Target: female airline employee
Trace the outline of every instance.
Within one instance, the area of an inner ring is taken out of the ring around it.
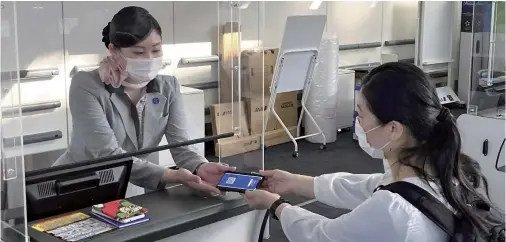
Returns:
[[[441,106],[434,87],[424,73],[414,65],[399,63],[387,63],[376,68],[364,79],[362,88],[358,101],[358,115],[355,128],[361,147],[376,158],[385,158],[389,165],[385,174],[360,174],[338,173],[312,177],[294,174],[278,170],[261,172],[266,178],[266,189],[247,192],[244,197],[252,207],[262,209],[271,208],[281,223],[284,232],[290,241],[333,242],[369,242],[374,241],[387,242],[447,242],[449,237],[439,227],[412,205],[397,194],[382,190],[372,193],[377,186],[401,180],[410,182],[426,190],[450,208],[466,208],[466,202],[462,197],[477,196],[492,205],[487,198],[476,191],[475,184],[483,179],[477,163],[460,154],[460,136],[454,119],[447,108]],[[353,211],[334,219],[330,219],[284,202],[278,194],[289,193],[315,198],[319,201],[334,207],[349,209]],[[470,219],[477,228],[490,227],[495,220],[481,216],[471,210],[457,210]],[[485,234],[490,231],[479,231]]]
[[[157,146],[165,134],[168,144],[189,140],[182,97],[176,77],[156,75],[162,69],[162,36],[160,25],[146,9],[130,6],[120,10],[103,30],[102,39],[110,54],[101,63],[99,69],[88,72],[79,72],[73,77],[69,93],[69,102],[73,125],[71,144],[65,153],[56,161],[55,165],[65,164]],[[143,157],[135,157],[130,180],[133,184],[151,190],[164,187],[167,183],[182,183],[200,190],[219,193],[215,186],[225,171],[231,171],[235,168],[209,162],[195,151],[190,145],[171,149],[171,153],[179,170],[171,170]]]

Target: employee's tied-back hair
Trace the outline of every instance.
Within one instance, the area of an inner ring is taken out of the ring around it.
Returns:
[[[397,62],[384,64],[374,69],[364,78],[361,92],[367,101],[370,110],[377,118],[381,124],[386,124],[391,121],[397,121],[405,126],[416,141],[416,146],[405,148],[400,153],[399,162],[404,165],[412,167],[425,182],[436,181],[441,187],[444,196],[451,206],[456,209],[463,218],[469,220],[477,229],[481,236],[488,237],[490,227],[499,223],[505,219],[486,217],[478,213],[468,205],[472,200],[480,199],[496,211],[503,212],[493,205],[488,197],[488,190],[485,195],[477,190],[481,187],[488,189],[486,180],[480,170],[479,164],[461,153],[461,138],[454,118],[447,108],[442,106],[437,95],[435,87],[425,73],[413,64]],[[434,174],[428,174],[425,168],[429,168]]]
[[[161,27],[155,18],[144,8],[134,6],[130,6],[122,9],[114,15],[112,19],[102,31],[102,39],[107,49],[111,42],[116,47],[122,48],[131,47],[145,39],[154,30],[161,36],[162,34]]]

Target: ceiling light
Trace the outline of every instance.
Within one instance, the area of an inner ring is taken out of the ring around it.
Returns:
[[[322,2],[322,0],[313,0],[309,8],[311,10],[317,10],[320,6]]]
[[[240,9],[247,9],[249,6],[250,2],[248,1],[243,1],[245,2],[241,2]]]

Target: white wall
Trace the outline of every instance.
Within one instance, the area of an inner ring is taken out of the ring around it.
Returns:
[[[24,105],[58,101],[63,105],[58,108],[25,114],[22,119],[2,117],[2,137],[14,137],[20,135],[21,123],[23,134],[38,134],[46,132],[61,131],[64,137],[40,144],[33,144],[25,145],[24,150],[26,155],[48,150],[55,150],[65,148],[67,143],[67,130],[66,95],[64,67],[64,47],[59,24],[62,18],[61,2],[17,2],[17,37],[18,42],[16,47],[16,34],[14,8],[13,2],[2,2],[2,7],[1,66],[1,72],[16,70],[16,54],[19,54],[19,70],[29,70],[56,69],[61,74],[37,79],[23,80],[22,82],[2,80],[2,106],[11,105]],[[13,149],[5,148],[6,156],[15,156],[19,153],[19,149]],[[18,47],[18,53],[15,52]]]
[[[366,1],[342,2],[337,1],[335,2],[329,2],[329,7],[327,12],[328,20],[327,32],[337,33],[340,45],[364,43],[377,42],[381,42],[382,8],[382,2]],[[366,63],[379,62],[380,58],[380,48],[371,48],[367,49],[349,50],[340,51],[339,62],[341,66],[357,65]]]
[[[417,28],[417,20],[416,20],[418,5],[417,1],[398,1],[392,2],[386,1],[388,2],[382,2],[383,8],[383,25],[382,37],[384,41],[392,40],[415,39]],[[386,47],[382,48],[384,53],[393,53],[398,55],[399,59],[403,59],[414,58],[414,44],[408,45]]]
[[[351,44],[401,39],[415,39],[417,2],[407,1],[383,2],[377,1],[323,2],[318,10],[310,10],[311,1],[283,2],[279,1],[251,2],[246,9],[240,10],[239,14],[230,17],[227,9],[216,2],[133,2],[18,2],[20,42],[21,69],[62,66],[63,53],[65,53],[65,74],[61,78],[67,77],[73,67],[97,64],[107,51],[101,41],[101,30],[118,10],[127,5],[138,5],[149,10],[162,25],[165,59],[172,59],[172,65],[165,68],[165,73],[176,75],[182,84],[189,84],[210,82],[218,80],[217,63],[192,66],[179,64],[180,57],[196,57],[216,54],[218,50],[218,25],[230,19],[242,21],[242,49],[260,46],[275,47],[279,46],[287,16],[306,14],[326,14],[328,18],[327,31],[337,33],[341,44]],[[340,59],[340,65],[353,65],[379,61],[380,48],[342,51]],[[400,59],[414,57],[413,45],[396,47],[384,47],[384,52],[397,53]],[[264,16],[265,26],[262,32],[259,21],[260,16]],[[64,52],[62,31],[64,32],[65,48]],[[12,20],[8,24],[13,29]],[[3,54],[1,58],[11,58]],[[3,10],[4,17],[7,11]]]
[[[288,1],[284,2],[280,1],[266,1],[263,15],[265,16],[264,39],[263,37],[264,46],[269,47],[279,47],[281,43],[287,16],[298,15],[325,15],[327,11],[327,5],[331,3],[327,2],[322,2],[319,8],[314,10],[309,9],[312,2],[310,1]]]

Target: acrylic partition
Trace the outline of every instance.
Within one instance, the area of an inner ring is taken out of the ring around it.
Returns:
[[[268,71],[264,66],[263,24],[264,2],[238,2],[227,1],[218,3],[218,55],[220,56],[218,77],[219,81],[218,103],[210,105],[210,114],[214,133],[234,132],[234,136],[215,142],[215,153],[220,162],[235,166],[241,171],[250,172],[256,172],[263,168],[264,161],[263,152],[263,130],[264,110],[268,102],[268,81],[269,75]],[[266,136],[273,135],[266,130]],[[265,66],[269,65],[265,59]]]
[[[472,73],[468,111],[469,114],[481,116],[489,118],[501,119],[505,119],[505,78],[506,74],[505,53],[505,1],[492,1],[490,2],[474,2],[473,23],[473,43]]]
[[[272,106],[285,126],[285,130],[272,113],[267,111],[271,95],[270,90],[277,65],[284,32],[288,17],[302,15],[325,15],[328,3],[324,2],[314,5],[319,1],[287,2],[253,2],[219,2],[219,54],[220,58],[219,75],[219,103],[210,107],[213,123],[213,129],[219,133],[230,132],[235,132],[235,136],[215,143],[215,151],[221,162],[241,165],[240,170],[256,170],[264,168],[264,163],[268,160],[279,161],[281,156],[292,160],[295,154],[292,142],[287,132],[296,137],[299,118],[299,101],[302,92],[298,91],[278,93]]]
[[[460,56],[472,56],[469,68],[471,73],[468,98],[468,114],[459,116],[457,121],[462,141],[462,152],[478,162],[482,173],[488,182],[488,193],[492,202],[504,211],[505,207],[505,143],[505,70],[505,1],[478,1],[474,2],[464,1],[462,5],[462,24],[466,37],[461,39],[463,44],[472,45],[471,53],[463,53],[461,48]]]
[[[20,103],[44,109],[24,115],[24,133],[42,135],[44,140],[35,142],[33,138],[24,147],[26,170],[34,170],[49,167],[64,152],[70,143],[74,127],[70,105],[69,91],[72,79],[78,71],[94,71],[108,52],[102,41],[102,30],[118,11],[127,6],[137,6],[147,9],[157,20],[162,28],[163,69],[159,74],[177,77],[183,96],[199,103],[185,102],[191,139],[235,130],[237,137],[205,144],[205,155],[211,160],[241,158],[241,163],[252,163],[256,170],[264,164],[260,150],[263,144],[271,146],[274,154],[279,144],[290,143],[289,139],[275,121],[266,124],[265,142],[257,141],[263,131],[264,112],[254,112],[265,109],[270,84],[287,17],[297,15],[327,15],[326,32],[336,34],[339,40],[339,68],[369,67],[378,64],[382,52],[398,55],[399,60],[412,58],[414,54],[413,44],[417,3],[364,1],[331,2],[319,1],[272,2],[242,1],[173,1],[94,2],[90,1],[33,1],[18,3],[18,27],[20,39],[19,68],[23,74],[38,81],[21,81]],[[2,28],[2,41],[7,43],[12,38],[13,24],[9,2],[3,2],[2,19],[6,21]],[[295,103],[283,117],[289,129],[297,120],[293,116],[299,106]],[[211,110],[219,107],[224,111],[228,102],[230,117],[217,117]],[[301,96],[300,92],[296,98],[293,94],[280,97],[294,104]],[[347,110],[352,107],[352,98],[347,93]],[[387,45],[380,47],[383,40],[393,42]],[[203,143],[199,149],[204,153]],[[170,156],[170,151],[163,154]]]
[[[19,96],[21,83],[27,78],[28,73],[20,73],[18,52],[19,48],[17,21],[17,6],[16,2],[1,2],[1,46],[0,50],[1,56],[0,68],[1,72],[0,90],[1,104],[0,149],[1,153],[0,192],[1,222],[0,237],[2,241],[28,241],[27,234],[27,225],[25,209],[25,195],[23,147],[23,124],[22,109]]]

